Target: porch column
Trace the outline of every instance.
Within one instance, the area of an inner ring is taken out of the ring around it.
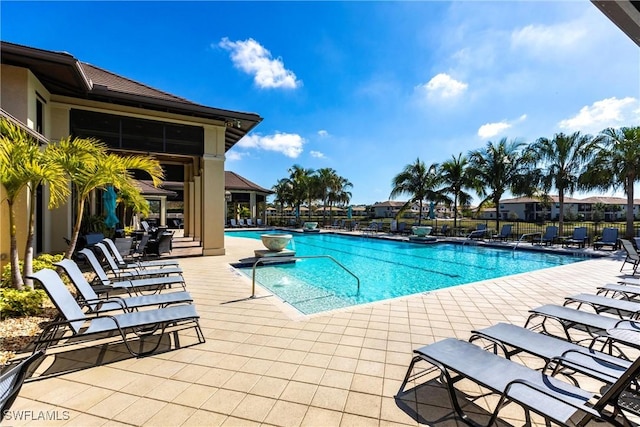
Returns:
[[[202,216],[207,219],[202,222],[202,237],[203,255],[225,255],[224,241],[225,193],[224,170],[225,135],[226,128],[222,126],[205,126],[205,148],[202,160],[202,208]]]
[[[191,186],[192,175],[193,167],[191,164],[185,164],[184,167],[184,176],[183,199],[183,222],[184,226],[183,230],[184,236],[192,236],[192,229],[193,219],[192,214],[193,210],[191,205],[193,198]]]
[[[253,190],[251,193],[250,191],[250,209],[252,221],[257,219],[256,200],[256,194]]]
[[[194,202],[193,204],[194,210],[193,235],[196,240],[202,240],[202,201],[204,197],[202,190],[201,180],[202,176],[198,175],[194,177],[194,182],[193,186],[194,190]]]
[[[167,198],[166,196],[162,196],[160,199],[160,215],[159,220],[160,226],[166,226],[167,224],[166,220]]]

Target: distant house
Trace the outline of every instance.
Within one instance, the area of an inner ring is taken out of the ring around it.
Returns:
[[[558,195],[552,195],[550,199],[549,203],[542,203],[538,198],[523,197],[501,200],[499,208],[500,219],[519,219],[527,221],[552,220],[558,220],[560,212],[560,205]],[[626,217],[626,199],[618,197],[591,197],[583,199],[578,199],[565,196],[564,205],[565,216],[568,215],[589,221],[594,219],[595,205],[600,204],[604,205],[603,219],[608,221],[619,220]],[[637,216],[640,211],[640,199],[634,202],[634,216]]]
[[[373,205],[374,215],[377,218],[392,218],[396,217],[400,210],[405,204],[407,202],[393,201],[389,200],[384,202],[378,202]]]

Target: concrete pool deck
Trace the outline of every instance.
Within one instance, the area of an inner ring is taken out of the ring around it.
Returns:
[[[333,426],[405,425],[464,425],[454,414],[444,387],[437,384],[434,373],[418,381],[421,387],[410,381],[403,396],[395,397],[411,359],[413,349],[447,337],[469,338],[470,331],[502,321],[524,326],[528,309],[547,303],[563,304],[565,296],[583,292],[593,293],[597,285],[617,281],[623,256],[608,257],[522,274],[310,316],[302,316],[273,297],[250,299],[251,282],[228,265],[250,256],[262,245],[257,239],[228,238],[226,256],[180,258],[189,292],[193,295],[207,342],[196,346],[193,331],[178,332],[183,347],[137,360],[124,352],[121,345],[97,346],[58,353],[45,359],[37,373],[48,377],[26,383],[11,411],[12,419],[3,421],[3,425],[155,425],[178,426],[224,425]],[[465,402],[464,409],[486,421],[497,399],[492,395]],[[500,412],[501,425],[524,425],[525,413],[515,405],[509,405]],[[458,388],[478,395],[478,387],[464,380]],[[540,360],[523,357],[518,360],[533,367],[541,367]],[[533,425],[543,424],[541,417],[532,414]],[[268,295],[259,289],[258,296]]]

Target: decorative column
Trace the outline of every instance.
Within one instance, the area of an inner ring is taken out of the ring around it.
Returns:
[[[203,255],[225,255],[224,243],[225,193],[224,170],[225,135],[226,128],[222,126],[205,126],[205,148],[202,160],[201,198],[202,202],[201,210],[204,220],[201,225],[202,237]]]

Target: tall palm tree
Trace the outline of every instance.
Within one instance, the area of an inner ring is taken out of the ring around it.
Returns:
[[[402,172],[395,176],[392,181],[393,188],[389,197],[392,199],[403,194],[411,196],[399,212],[402,212],[409,208],[413,203],[418,202],[419,208],[418,225],[421,224],[423,205],[424,200],[439,201],[441,198],[440,192],[436,189],[440,183],[440,178],[438,172],[438,165],[435,163],[428,167],[418,157],[415,162],[405,166]]]
[[[59,145],[61,150],[60,163],[69,175],[76,198],[76,217],[70,244],[65,255],[66,258],[70,258],[76,246],[82,221],[85,203],[92,191],[103,188],[110,183],[118,189],[128,195],[139,193],[132,175],[132,170],[140,170],[148,173],[156,186],[160,183],[163,176],[163,171],[158,161],[148,156],[121,156],[107,152],[107,146],[95,139],[75,138],[66,138],[59,141]]]
[[[495,206],[496,214],[496,230],[500,228],[500,217],[499,212],[500,200],[508,189],[514,196],[523,195],[529,196],[533,194],[537,185],[538,177],[534,168],[535,157],[531,151],[523,150],[525,144],[516,140],[508,141],[504,138],[497,143],[489,141],[484,149],[473,150],[469,154],[469,173],[471,177],[479,182],[478,195],[484,199],[480,203],[479,208],[490,202]]]
[[[468,166],[469,162],[467,157],[459,153],[457,157],[453,156],[450,160],[443,162],[440,169],[441,180],[445,187],[441,188],[443,195],[449,194],[453,195],[454,223],[454,228],[457,228],[458,205],[467,205],[471,202],[472,198],[471,194],[465,191],[465,189],[476,189],[477,185],[469,174]]]
[[[332,187],[330,189],[328,196],[328,202],[330,207],[333,207],[334,203],[344,205],[348,205],[351,199],[352,193],[348,190],[354,186],[348,179],[341,176],[337,175]],[[330,213],[330,222],[332,219],[332,210]]]
[[[627,198],[625,238],[630,238],[634,237],[634,217],[633,213],[634,201],[634,183],[640,180],[640,126],[636,127],[607,128],[595,139],[596,147],[594,156],[587,165],[585,171],[580,177],[580,184],[587,189],[599,189],[603,190],[623,188]]]
[[[326,215],[326,208],[329,201],[329,196],[332,190],[332,189],[336,187],[336,183],[339,177],[334,169],[330,168],[322,168],[317,170],[319,196],[323,203],[322,222],[325,223]]]
[[[5,119],[0,119],[0,182],[5,189],[7,203],[9,208],[10,248],[10,259],[12,283],[17,289],[22,289],[25,283],[20,273],[15,220],[16,220],[15,203],[25,188],[30,191],[29,196],[30,200],[27,221],[28,227],[25,248],[24,271],[25,275],[32,273],[33,244],[35,210],[38,184],[49,184],[49,207],[54,208],[64,199],[67,189],[65,173],[55,162],[55,153],[53,145],[48,145],[41,151],[38,141],[17,125]]]
[[[284,223],[284,208],[285,204],[293,204],[292,191],[292,186],[290,180],[286,178],[283,178],[278,180],[278,182],[271,188],[275,192],[275,196],[274,203],[280,204],[281,220]]]
[[[308,201],[309,216],[311,212],[311,205],[313,194],[313,189],[312,176],[314,175],[315,171],[309,168],[304,168],[299,165],[294,165],[289,170],[290,177],[289,177],[292,187],[292,196],[297,213],[300,215],[300,206],[304,201]]]
[[[565,195],[571,194],[579,188],[579,177],[585,164],[593,153],[593,138],[587,135],[582,135],[579,131],[569,135],[559,133],[554,135],[553,139],[539,138],[530,148],[536,156],[542,167],[541,181],[543,188],[547,191],[553,187],[557,188],[560,211],[558,229],[561,236],[563,231]]]

